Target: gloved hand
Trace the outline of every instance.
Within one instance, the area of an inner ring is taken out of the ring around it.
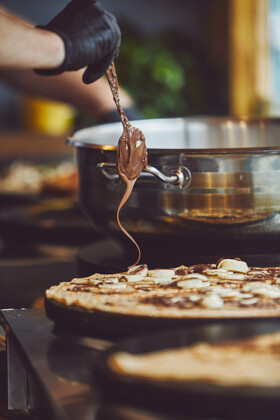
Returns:
[[[56,33],[63,39],[65,46],[65,59],[61,66],[53,69],[36,69],[36,74],[47,75],[52,75],[59,74],[65,71],[76,70],[88,66],[83,75],[83,82],[88,84],[93,82],[102,76],[117,56],[119,51],[121,36],[119,28],[115,17],[108,12],[104,10],[100,3],[93,0],[73,0],[50,22],[44,26],[39,26],[39,28],[51,31]]]

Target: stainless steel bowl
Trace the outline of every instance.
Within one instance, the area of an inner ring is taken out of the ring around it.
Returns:
[[[149,155],[149,170],[142,173],[134,188],[132,195],[121,214],[121,218],[126,228],[137,236],[154,234],[161,235],[190,236],[198,233],[202,239],[204,235],[219,234],[223,231],[226,238],[260,235],[261,241],[274,237],[278,238],[280,230],[280,119],[220,117],[222,118],[189,118],[144,120],[133,123],[145,133]],[[111,235],[119,230],[116,223],[116,210],[124,191],[124,186],[118,177],[115,169],[116,155],[116,146],[122,130],[120,123],[116,123],[86,129],[76,132],[74,136],[68,139],[69,144],[77,147],[79,179],[79,201],[82,208],[96,228]]]

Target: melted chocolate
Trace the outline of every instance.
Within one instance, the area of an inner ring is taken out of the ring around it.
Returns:
[[[194,303],[190,301],[191,300],[187,297],[181,297],[180,299],[176,298],[175,300],[171,297],[166,297],[160,296],[162,297],[156,296],[151,296],[153,297],[148,297],[141,300],[139,301],[142,303],[146,304],[150,304],[158,306],[172,307],[183,308],[188,308],[195,305],[194,304]]]
[[[112,64],[107,71],[107,77],[112,93],[114,101],[119,112],[123,127],[123,131],[118,143],[117,156],[117,170],[120,177],[126,186],[125,192],[119,205],[117,212],[117,219],[118,225],[123,232],[135,245],[138,251],[138,259],[131,267],[135,266],[139,261],[141,257],[141,252],[137,243],[121,224],[120,222],[119,215],[120,211],[130,196],[134,185],[141,172],[147,165],[147,152],[144,134],[138,129],[132,126],[127,118],[125,112],[120,103],[118,81],[114,64]]]
[[[179,266],[181,267],[178,267],[174,270],[176,275],[181,276],[187,275],[188,273],[188,267],[183,266]]]
[[[187,274],[198,273],[203,273],[204,270],[211,269],[211,264],[198,264],[196,265],[195,265],[188,267]]]
[[[204,270],[211,269],[211,264],[196,264],[198,265],[188,266],[190,267],[181,266],[176,268],[175,270],[175,274],[179,276],[183,276],[188,274],[197,273],[203,273]]]
[[[141,264],[143,265],[139,265],[137,268],[133,269],[133,274],[136,274],[142,271],[143,269],[147,269],[147,265],[145,264]]]
[[[93,285],[91,288],[91,285],[87,284],[89,285],[84,285],[80,284],[82,285],[78,285],[71,289],[72,288],[67,289],[67,291],[76,292],[92,292]]]

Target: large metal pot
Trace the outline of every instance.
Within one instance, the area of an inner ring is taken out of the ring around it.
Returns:
[[[163,119],[138,121],[133,124],[141,129],[145,134],[149,153],[149,170],[142,173],[134,188],[132,195],[121,214],[121,218],[125,227],[137,237],[158,237],[163,235],[187,241],[195,239],[198,247],[220,239],[222,246],[230,241],[237,246],[243,244],[254,246],[267,244],[275,246],[280,238],[280,119],[223,118],[207,118]],[[116,146],[123,127],[118,123],[80,130],[67,142],[77,147],[79,179],[79,201],[82,208],[96,228],[111,235],[115,232],[119,232],[116,221],[116,211],[124,190],[124,186],[117,176],[115,168],[116,156]]]

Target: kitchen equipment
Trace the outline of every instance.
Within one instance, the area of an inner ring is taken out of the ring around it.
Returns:
[[[29,309],[11,310],[1,311],[0,316],[8,329],[7,339],[8,379],[8,404],[9,410],[15,410],[28,411],[32,418],[37,418],[43,420],[78,420],[95,419],[95,412],[98,402],[96,388],[90,386],[91,375],[89,367],[98,353],[92,348],[85,348],[76,341],[55,336],[52,323],[46,317],[43,309]],[[77,366],[80,368],[72,370],[73,366]],[[9,416],[13,415],[9,411]]]
[[[262,249],[279,251],[280,215],[280,119],[218,117],[220,118],[186,118],[137,121],[138,126],[145,133],[149,155],[149,164],[148,171],[142,173],[134,188],[131,196],[120,216],[124,227],[131,232],[141,245],[147,241],[159,244],[172,244],[173,252],[179,240],[184,249],[201,253],[214,247],[216,252],[248,252],[248,245],[255,254]],[[77,150],[79,178],[79,201],[83,210],[97,229],[111,236],[120,234],[116,221],[116,211],[125,187],[117,176],[115,168],[117,140],[121,132],[121,124],[115,123],[81,130],[67,140],[68,144],[76,146]]]
[[[45,305],[46,315],[54,322],[57,329],[71,334],[89,337],[95,337],[115,340],[147,333],[153,333],[162,331],[173,330],[176,328],[189,328],[194,326],[219,324],[224,325],[228,323],[237,324],[241,325],[248,321],[247,317],[235,318],[218,318],[170,318],[133,315],[126,315],[95,310],[86,310],[77,306],[67,306],[51,299],[45,298]],[[251,324],[258,324],[262,321],[268,320],[262,316],[251,320]],[[279,317],[269,317],[270,323],[279,322]]]
[[[155,388],[152,393],[139,384],[141,391],[137,394],[137,385],[134,380],[130,382],[117,380],[105,366],[108,354],[100,359],[101,349],[109,347],[110,343],[99,340],[81,341],[68,335],[56,334],[51,321],[46,317],[43,309],[1,310],[0,317],[7,330],[8,388],[8,401],[10,410],[28,410],[34,418],[58,420],[129,420],[167,420],[187,420],[198,417],[204,419],[220,418],[218,414],[225,410],[230,410],[229,416],[223,418],[240,419],[251,418],[272,419],[274,414],[279,417],[279,405],[273,414],[273,409],[278,402],[269,391],[263,399],[253,393],[250,406],[242,410],[242,403],[250,398],[247,392],[240,398],[240,389],[237,395],[232,395],[224,390],[214,389],[210,395],[211,387],[206,385],[204,389],[200,386],[190,391],[194,393],[194,402],[187,403],[189,396],[183,391],[177,398],[184,396],[183,406],[179,407],[185,413],[173,414],[177,407],[173,403],[173,413],[169,416],[166,410],[162,415],[157,408],[163,408],[158,404],[162,389]],[[279,323],[268,322],[258,324],[243,323],[235,325],[228,324],[168,333],[130,340],[121,347],[127,351],[137,352],[187,344],[196,339],[205,338],[211,340],[230,337],[235,338],[279,330]],[[150,404],[153,408],[153,413],[145,411],[140,413],[129,405],[126,412],[124,401],[133,401],[139,406]],[[99,397],[101,384],[106,400],[115,394],[117,413],[105,400],[102,405]],[[166,405],[172,405],[174,394],[178,393],[176,388],[169,387],[167,398],[159,401]],[[95,366],[99,368],[100,375],[96,378],[93,371]],[[201,417],[202,412],[209,408],[207,415]],[[225,405],[230,399],[234,404]],[[203,397],[209,401],[209,407]],[[190,415],[190,408],[195,416]]]
[[[99,363],[95,364],[98,383],[101,388],[101,393],[106,403],[111,402],[124,403],[134,406],[149,409],[166,414],[171,414],[191,418],[240,419],[262,419],[267,418],[276,420],[279,416],[280,400],[280,387],[274,388],[250,387],[246,386],[240,387],[221,386],[197,381],[181,382],[159,380],[155,382],[123,375],[116,374],[109,366],[108,359],[117,352],[128,352],[134,354],[141,354],[171,348],[179,348],[192,345],[193,343],[202,341],[213,342],[224,340],[241,339],[267,333],[279,331],[279,323],[258,323],[242,322],[238,325],[225,323],[168,332],[136,338],[112,347],[100,356]]]

